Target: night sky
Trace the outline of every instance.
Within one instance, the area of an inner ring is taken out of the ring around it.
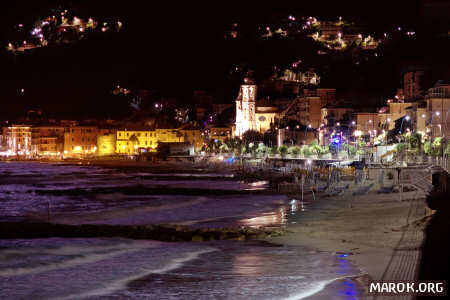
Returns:
[[[68,9],[80,17],[111,18],[121,20],[125,26],[120,33],[92,36],[74,44],[38,49],[31,54],[13,55],[6,52],[6,47],[1,47],[0,54],[2,69],[0,81],[0,100],[2,104],[1,117],[11,117],[23,115],[27,109],[43,109],[48,115],[71,116],[108,115],[108,105],[117,100],[111,93],[114,86],[119,85],[133,89],[156,89],[183,99],[190,99],[194,89],[205,89],[221,101],[230,101],[234,96],[233,83],[227,77],[227,73],[234,64],[265,55],[257,52],[259,48],[253,46],[233,48],[224,42],[223,35],[233,21],[238,21],[243,32],[251,32],[259,23],[264,27],[266,22],[292,14],[311,15],[321,18],[341,16],[365,23],[370,27],[381,28],[398,24],[423,24],[421,3],[412,1],[405,2],[391,1],[371,1],[371,7],[364,1],[333,1],[333,5],[323,1],[284,3],[271,2],[262,4],[258,2],[244,4],[231,1],[216,2],[190,1],[181,4],[176,1],[165,1],[163,5],[152,1],[77,1],[37,1],[33,3],[17,1],[2,10],[0,35],[1,43],[6,46],[14,33],[14,26],[19,23],[32,25],[38,17],[51,15],[50,10],[59,7]],[[386,93],[399,84],[399,69],[392,68],[392,74],[388,75]],[[24,87],[25,93],[18,92]]]

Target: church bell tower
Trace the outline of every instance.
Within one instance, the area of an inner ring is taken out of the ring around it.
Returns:
[[[257,87],[254,83],[254,81],[248,78],[245,78],[243,83],[240,88],[239,94],[236,100],[236,128],[235,135],[238,137],[242,137],[243,133],[249,130],[256,130],[256,103]]]

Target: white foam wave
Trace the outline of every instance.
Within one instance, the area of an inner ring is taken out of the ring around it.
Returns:
[[[51,263],[47,265],[41,265],[37,267],[13,268],[3,268],[0,272],[0,276],[5,277],[35,274],[66,268],[72,267],[89,263],[93,263],[113,257],[129,253],[136,252],[143,249],[157,247],[160,243],[150,244],[142,244],[136,243],[132,245],[127,244],[105,247],[96,247],[84,249],[80,247],[64,247],[57,249],[46,249],[43,251],[47,254],[61,255],[74,256],[74,258],[64,261]],[[19,252],[30,254],[34,252],[29,251]],[[102,253],[95,253],[100,251]]]
[[[167,265],[163,267],[158,269],[148,270],[135,275],[120,279],[110,283],[107,287],[102,288],[85,292],[80,294],[70,295],[65,297],[61,297],[53,298],[52,299],[66,300],[87,298],[88,297],[96,297],[105,295],[113,293],[117,291],[125,289],[128,283],[143,277],[148,276],[152,274],[162,274],[179,268],[187,262],[198,258],[200,255],[215,251],[218,249],[212,248],[208,248],[203,250],[188,253],[185,257],[173,259]]]
[[[355,276],[342,276],[344,277],[339,277],[334,279],[315,282],[309,290],[301,292],[283,299],[284,300],[298,300],[306,298],[316,294],[320,292],[328,285],[334,282],[335,281],[344,279],[348,278],[352,278]]]

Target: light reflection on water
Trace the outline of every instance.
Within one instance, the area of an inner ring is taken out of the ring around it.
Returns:
[[[298,214],[307,210],[307,204],[301,200],[293,199],[289,202],[284,204],[279,208],[264,212],[260,213],[259,215],[248,218],[241,219],[238,223],[242,226],[248,226],[253,228],[264,227],[282,227],[288,225],[289,216],[293,216]]]

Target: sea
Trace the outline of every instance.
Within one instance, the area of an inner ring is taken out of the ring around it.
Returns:
[[[134,240],[122,238],[56,238],[0,239],[0,299],[239,299],[364,299],[354,277],[361,275],[360,270],[349,262],[345,254],[322,252],[306,246],[297,247],[274,244],[267,241],[255,241],[164,242],[149,240]],[[250,226],[282,227],[286,228],[308,210],[315,209],[311,200],[303,201],[275,193],[265,181],[243,183],[230,172],[214,172],[208,169],[184,169],[105,167],[81,164],[25,162],[0,162],[0,222],[23,221],[47,221],[68,224],[109,224],[114,225],[181,224],[202,228]]]

